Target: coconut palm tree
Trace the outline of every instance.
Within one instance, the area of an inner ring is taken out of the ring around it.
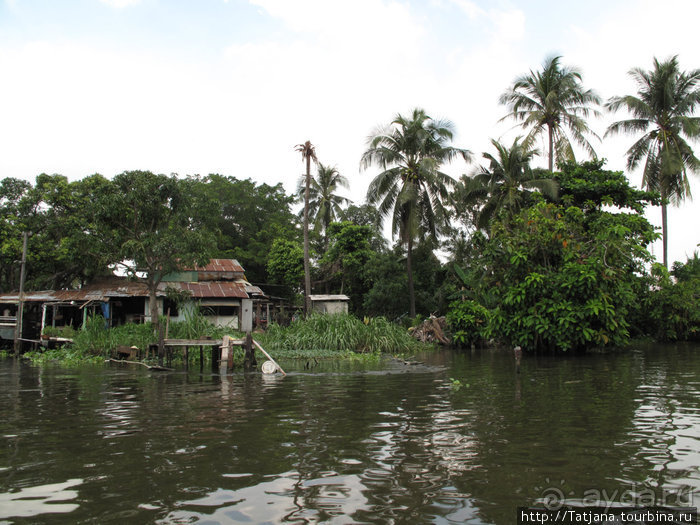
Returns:
[[[311,309],[310,300],[311,289],[310,270],[309,237],[309,207],[310,189],[311,173],[310,169],[311,161],[318,162],[314,147],[308,139],[305,143],[296,145],[295,150],[301,153],[302,159],[306,165],[304,200],[303,232],[304,234],[304,265],[305,287],[304,314],[307,316]]]
[[[552,178],[541,178],[534,174],[530,166],[530,161],[540,153],[525,142],[521,142],[522,137],[517,137],[509,148],[493,138],[491,142],[496,150],[496,156],[484,151],[483,156],[489,163],[488,167],[480,166],[471,177],[463,177],[457,197],[458,202],[468,203],[484,203],[476,216],[476,226],[480,229],[489,230],[489,222],[502,210],[506,210],[507,215],[512,216],[518,213],[532,191],[537,190],[555,200],[558,193],[558,184]]]
[[[421,109],[414,109],[409,119],[398,113],[389,125],[377,128],[367,141],[368,148],[364,153],[361,160],[362,170],[376,164],[382,171],[370,183],[367,193],[367,202],[376,206],[383,217],[392,216],[392,234],[399,234],[400,243],[407,245],[407,270],[411,318],[416,316],[415,297],[412,267],[412,256],[413,244],[420,233],[436,237],[447,227],[446,212],[443,203],[455,181],[440,170],[441,165],[459,157],[468,161],[471,155],[469,151],[447,145],[453,139],[453,126],[449,121],[432,119]]]
[[[598,138],[590,129],[585,120],[590,114],[599,115],[598,111],[590,106],[601,104],[601,99],[594,91],[584,89],[581,83],[582,77],[578,69],[560,66],[560,56],[546,58],[541,71],[535,72],[531,70],[529,74],[517,78],[509,89],[500,96],[499,102],[507,106],[511,112],[500,120],[511,118],[521,123],[522,128],[530,130],[524,142],[528,145],[538,136],[547,133],[549,170],[554,171],[554,160],[575,160],[571,139],[581,146],[595,159],[595,151],[585,135],[592,135]]]
[[[627,110],[631,118],[613,123],[606,132],[606,136],[622,132],[630,134],[644,134],[627,150],[627,168],[633,170],[644,160],[642,185],[647,189],[659,192],[662,198],[663,263],[668,269],[667,202],[676,205],[691,196],[687,172],[697,173],[700,168],[700,162],[687,142],[700,137],[700,117],[692,116],[700,103],[700,70],[680,72],[676,55],[664,62],[659,62],[655,57],[653,70],[645,71],[637,67],[628,72],[637,84],[637,95],[617,96],[610,99],[606,105],[609,110],[614,112],[622,108]]]
[[[327,234],[328,226],[342,213],[342,207],[350,203],[349,199],[335,194],[339,187],[348,188],[348,180],[338,172],[337,168],[328,166],[318,163],[317,176],[310,179],[308,212],[313,218],[315,230],[324,232],[326,247],[328,241]],[[303,175],[298,181],[297,194],[300,198],[304,198],[306,190],[306,180]]]

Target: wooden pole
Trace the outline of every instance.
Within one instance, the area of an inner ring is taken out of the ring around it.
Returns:
[[[273,363],[282,374],[286,376],[286,374],[284,371],[278,364],[262,347],[259,343],[253,339],[253,344]]]
[[[28,232],[23,232],[23,247],[21,263],[20,280],[18,299],[18,306],[16,316],[16,320],[14,346],[14,354],[18,356],[21,345],[20,341],[22,333],[24,298],[24,288],[26,276],[26,260],[27,252]]]

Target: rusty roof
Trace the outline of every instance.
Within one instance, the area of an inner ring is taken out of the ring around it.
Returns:
[[[183,268],[184,271],[220,272],[244,272],[244,269],[236,259],[221,259],[216,258],[210,259],[209,263],[204,266],[197,266],[193,268]]]
[[[111,298],[140,297],[146,297],[149,293],[145,282],[114,279],[89,284],[78,290],[53,290],[26,292],[23,299],[28,302],[43,302],[41,303],[80,301],[104,301]],[[249,285],[244,282],[216,281],[206,281],[208,282],[187,283],[177,282],[161,283],[158,287],[157,295],[161,297],[165,296],[167,287],[178,287],[191,292],[193,298],[249,298],[246,290]],[[0,294],[0,303],[18,303],[18,292]]]
[[[222,281],[224,282],[207,282],[185,283],[178,283],[182,289],[191,292],[193,298],[248,298],[245,284],[234,282]]]
[[[24,300],[30,302],[59,302],[82,301],[102,301],[108,298],[148,296],[148,289],[144,282],[119,279],[113,279],[93,283],[76,290],[49,290],[25,292]],[[18,302],[18,292],[0,295],[0,302]],[[165,296],[165,284],[158,287],[158,296]]]

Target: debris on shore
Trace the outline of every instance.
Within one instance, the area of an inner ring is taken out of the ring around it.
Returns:
[[[422,342],[427,343],[431,342],[449,345],[450,341],[445,334],[446,326],[446,319],[444,316],[440,317],[431,316],[417,326],[409,329],[412,336]]]

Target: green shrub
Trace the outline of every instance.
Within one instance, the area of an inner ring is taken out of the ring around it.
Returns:
[[[458,300],[451,303],[449,309],[446,319],[448,326],[452,333],[453,342],[457,345],[464,346],[480,343],[485,339],[488,326],[489,311],[483,306],[472,300],[468,300],[462,301]]]
[[[673,270],[680,275],[676,284],[672,281],[667,270],[661,264],[656,264],[652,269],[652,286],[650,291],[646,296],[642,308],[646,315],[645,324],[647,333],[659,341],[700,341],[700,277],[687,272],[682,274],[683,266],[676,263]],[[686,266],[694,264],[691,258]]]

